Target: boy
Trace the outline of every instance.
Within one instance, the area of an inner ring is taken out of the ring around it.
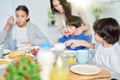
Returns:
[[[60,38],[59,38],[58,42],[59,42],[63,43],[70,40],[87,40],[87,37],[83,34],[82,30],[81,30],[79,35],[75,35],[75,33],[76,29],[80,27],[82,24],[81,25],[82,21],[81,18],[76,16],[70,16],[67,21],[67,30],[68,36],[65,36],[65,35]],[[82,46],[81,46],[74,48],[74,49],[69,46],[67,46],[65,47],[69,50],[78,50],[86,48]]]
[[[71,48],[73,48],[74,50],[74,48],[79,46],[83,46],[91,48],[95,48],[95,54],[93,58],[93,61],[99,64],[106,66],[112,70],[116,72],[120,73],[120,69],[119,71],[120,65],[120,44],[119,46],[118,42],[120,38],[120,27],[118,23],[115,19],[111,18],[103,18],[105,19],[101,19],[95,22],[93,26],[94,32],[95,30],[95,36],[94,34],[97,43],[95,44],[89,43],[83,40],[73,40],[66,42],[66,45],[72,43]]]

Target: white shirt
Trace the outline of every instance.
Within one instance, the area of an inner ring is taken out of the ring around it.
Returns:
[[[118,43],[117,43],[112,46],[108,48],[105,47],[101,44],[96,44],[95,49],[95,56],[93,57],[93,61],[95,61],[97,63],[105,66],[116,72],[120,73],[120,47]]]
[[[15,38],[17,42],[16,46],[19,47],[23,46],[24,45],[20,43],[28,41],[27,34],[27,27],[21,28],[16,25],[13,29],[12,31],[13,37],[14,40]]]

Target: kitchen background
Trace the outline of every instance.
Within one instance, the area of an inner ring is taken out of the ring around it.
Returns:
[[[7,20],[11,15],[15,16],[15,10],[18,5],[23,4],[21,5],[26,5],[28,8],[30,12],[30,21],[36,24],[41,30],[44,34],[49,40],[51,43],[55,43],[53,42],[58,38],[59,34],[57,26],[51,24],[51,20],[48,15],[48,10],[50,7],[49,0],[0,0],[0,31],[2,30]],[[93,14],[92,10],[97,7],[99,6],[97,5],[102,6],[99,8],[103,8],[103,11],[101,11],[100,18],[107,17],[112,17],[118,20],[120,24],[120,9],[119,11],[120,5],[120,0],[69,0],[67,1],[72,1],[76,3],[80,6],[81,5],[84,9],[87,15],[90,22],[92,28],[92,25],[95,20],[95,16]],[[78,1],[80,2],[77,2]],[[81,3],[83,4],[80,4]]]

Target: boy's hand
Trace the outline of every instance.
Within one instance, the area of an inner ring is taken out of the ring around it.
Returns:
[[[71,46],[72,49],[73,47],[73,49],[79,46],[85,46],[89,43],[87,41],[83,40],[69,40],[65,42],[66,47],[67,46]]]
[[[65,46],[70,46],[77,40],[69,40],[65,42]]]
[[[62,33],[65,37],[68,37],[69,36],[69,32],[68,29],[64,29],[63,28]]]
[[[88,42],[84,40],[74,40],[73,44],[72,42],[71,48],[75,49],[73,48],[80,46],[84,46],[88,45]]]

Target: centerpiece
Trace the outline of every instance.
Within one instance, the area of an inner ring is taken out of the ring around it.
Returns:
[[[40,67],[36,61],[30,57],[23,57],[19,59],[14,61],[10,64],[7,66],[6,71],[4,77],[5,75],[5,80],[41,80],[40,75]]]

